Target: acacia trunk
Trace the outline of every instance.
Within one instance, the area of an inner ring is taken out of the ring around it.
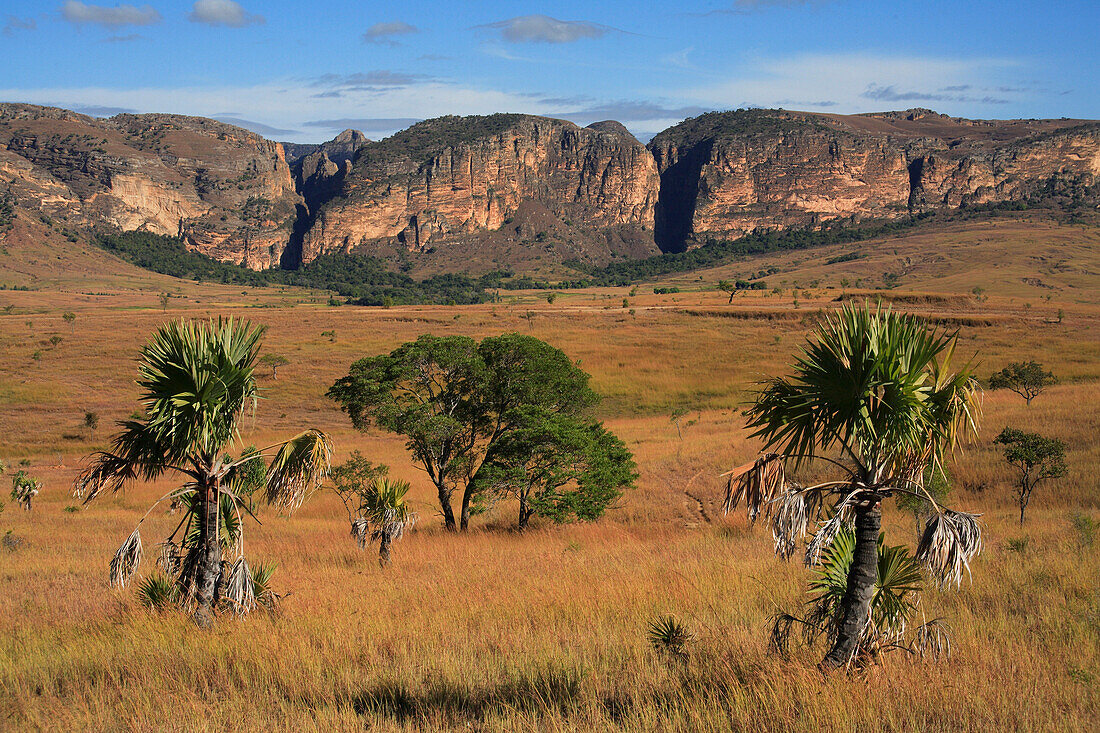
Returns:
[[[198,542],[198,560],[195,572],[195,593],[198,606],[194,617],[197,624],[208,625],[212,619],[212,612],[221,573],[222,552],[217,535],[219,504],[219,493],[217,483],[203,485],[199,487],[197,514],[200,522],[200,530]]]
[[[391,547],[392,539],[390,535],[384,531],[381,534],[379,550],[379,561],[380,567],[385,568],[391,564]]]
[[[451,503],[451,493],[442,487],[438,487],[438,496],[445,523],[445,529],[452,532],[456,531],[456,524],[454,514]]]
[[[460,528],[461,532],[467,532],[471,513],[471,506],[473,497],[475,492],[472,487],[472,480],[467,486],[463,494],[461,507]]]
[[[529,520],[534,512],[529,506],[526,494],[520,494],[520,506],[518,524],[518,529],[522,531],[528,527]]]
[[[869,506],[857,508],[855,519],[855,543],[853,559],[848,573],[846,590],[840,604],[836,638],[832,647],[821,663],[822,668],[828,671],[845,666],[855,654],[860,639],[869,621],[871,603],[877,578],[877,542],[881,527],[881,504],[877,500]]]

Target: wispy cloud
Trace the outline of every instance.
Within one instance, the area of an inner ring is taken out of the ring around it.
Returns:
[[[394,37],[414,34],[420,32],[418,28],[410,24],[400,21],[380,22],[369,27],[362,37],[364,42],[368,43],[395,46],[399,45]]]
[[[685,106],[668,106],[645,100],[622,100],[593,104],[588,100],[579,100],[582,104],[576,104],[574,108],[550,112],[550,116],[586,123],[610,119],[625,122],[632,122],[662,120],[679,120],[711,111],[711,108],[693,105]],[[569,100],[549,98],[542,100],[544,104],[560,104]]]
[[[37,30],[37,23],[34,18],[22,18],[12,15],[8,15],[2,30],[3,35],[8,36],[12,36],[16,30]]]
[[[188,17],[192,22],[213,26],[221,26],[237,28],[266,23],[266,19],[261,15],[249,13],[238,3],[231,0],[196,0]]]
[[[879,54],[854,53],[850,54],[811,54],[775,59],[759,59],[721,83],[678,90],[683,97],[719,108],[753,107],[826,108],[844,112],[869,111],[869,102],[885,105],[924,104],[937,103],[951,105],[1003,105],[1007,93],[973,93],[973,89],[992,89],[998,86],[997,78],[1018,67],[1019,63],[1009,58],[969,58],[898,56]],[[821,99],[822,90],[828,90],[828,98]]]
[[[765,10],[771,8],[792,8],[804,6],[823,4],[829,0],[736,0],[731,6],[700,13],[686,13],[692,15],[704,17],[719,15],[743,15]]]
[[[142,35],[137,33],[130,33],[132,34],[120,35],[114,35],[103,39],[103,42],[108,43],[125,43],[134,42],[146,38]]]
[[[474,27],[498,31],[503,40],[513,43],[568,43],[586,39],[597,39],[613,32],[623,32],[610,26],[583,21],[563,21],[545,15],[533,14],[508,19]]]
[[[327,88],[337,91],[376,90],[381,88],[402,87],[431,81],[432,77],[424,74],[410,73],[387,70],[375,70],[368,72],[342,75],[338,74],[325,74],[312,80],[312,86]]]
[[[894,85],[882,86],[873,83],[860,95],[871,100],[887,102],[960,102],[986,104],[1009,104],[1011,100],[990,95],[977,96],[958,92],[971,89],[971,85],[951,85],[942,89],[953,93],[931,92],[897,89]]]
[[[270,138],[275,137],[275,138],[292,136],[300,134],[299,130],[284,129],[227,114],[215,114],[210,117],[216,120],[239,127]]]
[[[110,7],[88,4],[74,0],[67,0],[63,5],[61,10],[62,16],[66,21],[79,25],[89,24],[115,28],[129,25],[142,26],[152,25],[161,21],[162,17],[158,11],[149,5],[137,6],[125,4],[120,4]]]

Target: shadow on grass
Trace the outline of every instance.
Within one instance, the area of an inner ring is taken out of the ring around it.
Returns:
[[[576,706],[581,694],[583,674],[577,670],[560,668],[526,673],[511,673],[498,680],[482,685],[439,678],[430,679],[415,687],[402,682],[382,682],[366,689],[350,701],[353,708],[360,716],[393,718],[399,722],[424,719],[479,720],[508,713],[566,713]]]

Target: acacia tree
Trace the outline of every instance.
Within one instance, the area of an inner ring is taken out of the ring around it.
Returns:
[[[564,522],[571,519],[592,520],[599,518],[622,493],[623,489],[633,486],[637,476],[632,455],[621,440],[598,423],[580,420],[572,416],[528,407],[519,409],[513,428],[504,434],[489,448],[484,462],[474,478],[477,495],[515,498],[519,501],[518,529],[526,529],[533,515],[544,516],[556,522]]]
[[[184,518],[163,544],[162,567],[174,580],[175,594],[183,605],[195,608],[194,621],[208,626],[221,591],[239,613],[255,607],[254,580],[244,556],[241,511],[251,512],[241,493],[254,473],[253,462],[268,462],[264,484],[266,502],[290,514],[329,472],[330,443],[325,433],[307,429],[294,437],[259,450],[247,450],[236,460],[226,455],[226,449],[237,436],[241,415],[258,400],[254,367],[265,328],[222,319],[205,323],[182,321],[162,326],[143,348],[138,369],[145,419],[121,422],[109,450],[95,454],[74,484],[74,494],[88,503],[105,491],[116,491],[135,480],[154,481],[166,473],[181,476],[185,483],[158,500],[146,513],[111,561],[111,584],[125,586],[139,565],[143,553],[140,526],[158,504],[168,499],[185,509]],[[226,549],[237,555],[226,578],[223,560]]]
[[[1017,499],[1020,510],[1020,525],[1025,522],[1025,512],[1034,489],[1041,481],[1064,477],[1068,470],[1064,460],[1065,452],[1065,444],[1061,441],[1014,428],[1006,427],[994,440],[995,444],[1003,445],[1004,459],[1018,470],[1017,489]]]
[[[289,363],[289,359],[283,355],[275,354],[266,354],[260,358],[259,362],[263,365],[271,368],[273,380],[277,380],[277,371],[279,367],[287,365]]]
[[[763,440],[765,455],[730,472],[725,504],[727,512],[744,499],[750,521],[771,516],[776,553],[790,558],[812,523],[817,523],[805,549],[805,564],[814,567],[842,529],[854,530],[854,544],[844,592],[835,607],[833,642],[821,665],[826,671],[846,665],[858,656],[869,619],[876,580],[882,499],[899,493],[923,496],[936,511],[928,520],[916,554],[940,584],[957,584],[982,545],[977,515],[948,510],[923,488],[926,467],[938,464],[965,434],[976,432],[980,408],[980,389],[968,366],[950,371],[957,335],[935,332],[917,318],[847,304],[819,326],[795,364],[793,376],[771,379],[761,388],[747,412],[752,435]],[[824,464],[840,476],[804,488],[787,477],[793,469],[815,469]]]
[[[389,354],[361,359],[352,365],[347,376],[335,382],[327,394],[341,405],[357,429],[364,430],[373,425],[408,437],[407,447],[435,485],[446,529],[467,530],[478,483],[471,480],[479,470],[490,447],[517,424],[519,407],[538,407],[552,414],[575,415],[598,399],[588,386],[588,375],[573,364],[563,352],[534,337],[512,333],[477,341],[465,336],[436,337],[428,334],[402,345]],[[451,499],[458,492],[461,498],[460,515],[457,523]]]
[[[1042,365],[1033,361],[1025,362],[1014,362],[991,376],[989,380],[990,390],[1008,389],[1016,393],[1025,399],[1027,405],[1048,387],[1057,383],[1057,379],[1052,372],[1044,371]]]

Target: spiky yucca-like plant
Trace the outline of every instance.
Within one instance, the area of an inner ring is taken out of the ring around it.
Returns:
[[[182,321],[161,326],[140,353],[139,376],[145,419],[122,422],[109,450],[94,455],[75,483],[74,494],[88,503],[105,491],[115,491],[135,480],[153,481],[165,474],[179,475],[185,483],[158,501],[170,500],[184,508],[184,517],[165,543],[159,564],[176,584],[179,602],[196,607],[196,621],[209,622],[211,610],[228,578],[223,577],[223,566],[229,566],[236,590],[246,587],[249,571],[243,557],[242,511],[250,513],[250,505],[238,492],[255,461],[268,462],[264,492],[267,502],[289,512],[298,507],[328,472],[331,449],[326,434],[309,429],[289,439],[233,459],[226,455],[227,446],[239,439],[238,424],[244,413],[258,398],[254,368],[264,328],[222,319],[205,323]],[[125,586],[141,561],[140,525],[152,510],[152,506],[111,562],[111,583]],[[253,607],[246,591],[240,589],[234,608]],[[238,556],[234,562],[222,563],[226,552]]]
[[[845,528],[854,528],[853,558],[837,608],[834,643],[822,663],[827,670],[845,665],[853,659],[868,623],[876,576],[882,499],[902,492],[926,498],[934,509],[917,555],[939,583],[957,582],[982,544],[977,516],[950,510],[925,491],[922,480],[929,465],[938,465],[962,438],[977,431],[981,392],[969,365],[951,369],[957,335],[937,331],[918,318],[851,304],[825,319],[795,362],[792,375],[765,382],[747,411],[753,436],[763,439],[765,455],[730,472],[725,507],[727,512],[743,500],[751,522],[762,516],[771,518],[777,553],[789,558],[812,527],[805,554],[806,564],[815,565]],[[823,464],[840,473],[837,478],[805,487],[791,481],[787,475],[796,467],[815,468]]]

